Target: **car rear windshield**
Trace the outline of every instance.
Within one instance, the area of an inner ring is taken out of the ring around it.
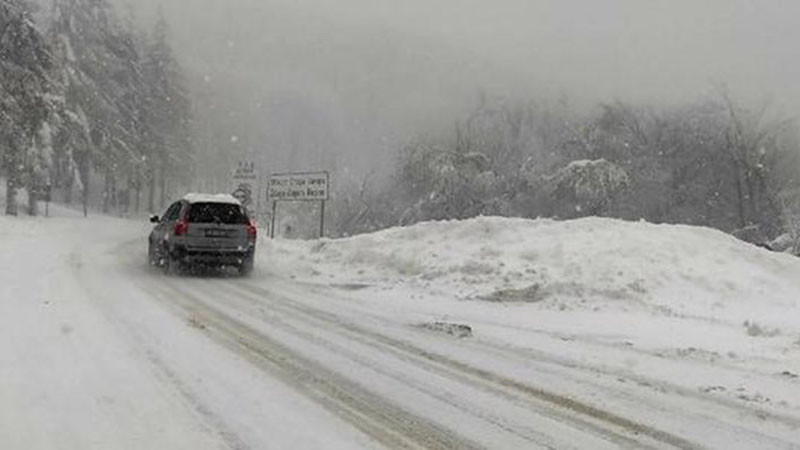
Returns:
[[[189,215],[189,223],[211,223],[234,224],[247,224],[249,221],[241,206],[235,204],[217,203],[195,203],[190,206]]]

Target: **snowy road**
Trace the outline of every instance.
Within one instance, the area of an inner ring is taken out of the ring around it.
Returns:
[[[682,386],[678,380],[685,369],[692,376],[710,370],[718,378],[760,378],[785,390],[800,388],[794,379],[783,380],[735,367],[706,367],[702,363],[645,355],[632,348],[606,345],[600,340],[562,339],[539,330],[509,326],[504,333],[523,335],[530,345],[514,346],[498,332],[463,340],[417,326],[434,313],[423,304],[402,309],[353,286],[304,283],[276,275],[261,266],[251,279],[216,277],[168,277],[145,266],[144,226],[108,219],[83,220],[63,218],[52,221],[0,222],[3,230],[0,347],[0,447],[12,449],[161,448],[214,449],[315,448],[800,448],[800,414],[796,409],[759,407]],[[456,315],[476,328],[498,329],[498,318],[466,306]],[[660,359],[663,376],[640,372],[611,362],[629,359]],[[607,355],[609,363],[571,355],[578,348],[587,353]]]

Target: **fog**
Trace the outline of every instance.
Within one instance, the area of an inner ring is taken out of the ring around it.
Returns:
[[[726,83],[737,97],[751,101],[769,99],[793,117],[800,103],[796,82],[800,77],[796,48],[800,33],[796,24],[800,3],[790,0],[750,1],[746,0],[662,1],[622,0],[500,0],[496,1],[462,0],[167,0],[138,0],[128,6],[144,21],[150,21],[159,6],[171,24],[174,47],[190,78],[198,123],[203,133],[200,146],[225,161],[251,154],[271,171],[292,169],[349,168],[359,171],[380,166],[404,140],[451,126],[463,111],[476,103],[479,93],[508,98],[563,97],[580,106],[616,99],[647,103],[690,101],[707,94],[715,83]]]

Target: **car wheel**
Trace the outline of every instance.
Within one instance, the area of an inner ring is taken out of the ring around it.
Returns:
[[[169,276],[176,276],[180,275],[180,271],[178,266],[178,262],[173,259],[173,258],[169,256],[165,258],[164,269],[164,273]]]
[[[184,264],[180,261],[171,256],[167,250],[163,258],[164,264],[164,270],[167,275],[172,276],[181,276],[184,272]]]
[[[160,266],[160,259],[159,254],[156,250],[154,245],[149,241],[148,248],[148,256],[147,261],[150,266]]]
[[[238,269],[240,276],[244,277],[248,276],[252,273],[254,266],[254,261],[253,257],[243,259],[243,262],[239,265]]]

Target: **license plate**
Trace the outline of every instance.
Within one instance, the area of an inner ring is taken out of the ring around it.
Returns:
[[[208,229],[210,230],[205,230],[205,236],[208,237],[227,237],[230,235],[229,234],[228,230],[214,229]]]

